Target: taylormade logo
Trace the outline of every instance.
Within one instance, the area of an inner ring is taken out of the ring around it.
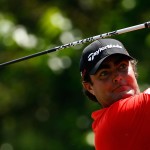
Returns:
[[[115,45],[109,44],[111,45],[107,45],[98,49],[98,50],[93,53],[90,53],[88,56],[88,61],[93,61],[95,56],[99,55],[101,51],[102,52],[104,50],[112,48],[120,48],[121,50],[122,46],[118,45],[119,44]]]

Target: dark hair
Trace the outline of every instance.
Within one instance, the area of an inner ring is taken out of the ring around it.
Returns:
[[[88,98],[89,99],[95,102],[99,102],[98,101],[94,95],[89,92],[89,91],[84,88],[83,87],[83,92]],[[134,74],[135,72],[135,77],[137,78],[138,77],[137,68],[137,60],[133,59],[135,60],[130,60],[131,64],[133,68]],[[94,84],[92,82],[89,74],[86,74],[84,77],[84,79],[82,79],[82,82],[89,82],[90,84]]]

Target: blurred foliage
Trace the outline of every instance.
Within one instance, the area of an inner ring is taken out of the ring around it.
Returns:
[[[94,150],[93,141],[93,136],[91,128],[92,120],[90,116],[92,111],[98,109],[99,105],[88,100],[82,93],[82,86],[80,82],[79,63],[80,55],[86,44],[52,53],[0,68],[0,120],[0,150],[89,150]],[[49,1],[47,0],[0,0],[0,62],[2,63],[17,58],[51,48],[74,41],[115,30],[146,22],[150,20],[150,1],[136,0],[71,0],[54,0]],[[125,46],[133,56],[139,60],[138,68],[139,76],[139,83],[142,91],[149,86],[149,76],[150,72],[149,63],[150,37],[150,29],[145,29],[120,35],[115,37],[123,42]]]

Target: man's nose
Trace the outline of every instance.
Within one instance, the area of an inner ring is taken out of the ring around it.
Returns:
[[[117,72],[117,74],[116,72],[113,78],[113,83],[120,83],[121,82],[123,78],[121,74]]]

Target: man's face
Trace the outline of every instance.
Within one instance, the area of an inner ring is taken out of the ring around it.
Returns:
[[[139,89],[133,68],[130,61],[129,61],[127,57],[121,57],[121,55],[114,55],[109,57],[101,64],[101,65],[99,69],[95,75],[90,75],[92,83],[93,84],[89,83],[86,85],[84,85],[85,88],[96,97],[99,102],[103,107],[107,107],[111,105],[113,103],[123,98],[128,98],[126,97],[132,96],[136,94],[139,94]]]

